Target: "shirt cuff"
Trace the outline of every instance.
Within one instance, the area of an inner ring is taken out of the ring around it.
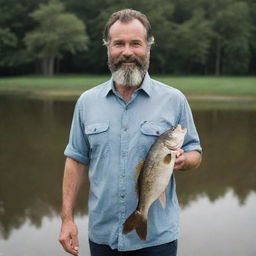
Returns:
[[[67,146],[64,152],[64,155],[67,157],[69,157],[83,164],[88,165],[89,163],[89,159],[90,158],[86,157],[80,153],[79,153],[71,148],[70,146]]]
[[[190,145],[187,145],[184,147],[181,148],[186,152],[193,151],[197,151],[201,153],[202,153],[202,147],[200,145],[196,144],[192,145],[194,144]]]

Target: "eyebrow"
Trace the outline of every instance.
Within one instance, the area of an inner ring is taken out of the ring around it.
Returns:
[[[143,42],[143,41],[139,39],[135,39],[130,41],[133,43],[139,43]],[[122,42],[123,42],[125,41],[121,39],[117,39],[113,41],[113,43]]]

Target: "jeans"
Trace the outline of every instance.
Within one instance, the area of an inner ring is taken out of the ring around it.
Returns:
[[[122,252],[124,251],[119,251],[116,249],[112,249],[107,245],[97,244],[89,240],[89,244],[90,248],[91,256],[176,256],[177,254],[177,240],[164,244],[156,246],[149,247],[133,251],[128,251]]]

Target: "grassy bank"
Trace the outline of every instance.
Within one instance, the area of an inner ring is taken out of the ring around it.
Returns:
[[[91,88],[109,79],[108,75],[103,76],[93,75],[61,75],[50,78],[35,76],[0,78],[0,94],[19,94],[47,97],[61,97],[70,98],[77,97],[82,92]],[[215,97],[224,96],[235,97],[256,98],[256,77],[198,77],[192,76],[188,77],[166,76],[153,76],[151,77],[181,90],[186,95],[193,98],[198,97],[200,100],[200,97]]]

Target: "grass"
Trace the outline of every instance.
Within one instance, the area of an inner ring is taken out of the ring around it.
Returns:
[[[256,96],[256,77],[203,77],[205,76],[197,77],[184,77],[156,76],[156,80],[157,79],[165,83],[170,84],[184,92],[186,94],[190,94],[213,95],[223,95],[244,96]]]
[[[33,95],[39,97],[62,97],[71,98],[77,96],[82,92],[91,88],[109,79],[110,75],[59,75],[52,78],[37,76],[32,76],[0,78],[0,94],[10,94]],[[189,97],[192,96],[226,96],[254,98],[256,99],[256,77],[214,77],[200,76],[202,77],[194,76],[154,76],[153,74],[152,78],[180,89],[183,93]]]

